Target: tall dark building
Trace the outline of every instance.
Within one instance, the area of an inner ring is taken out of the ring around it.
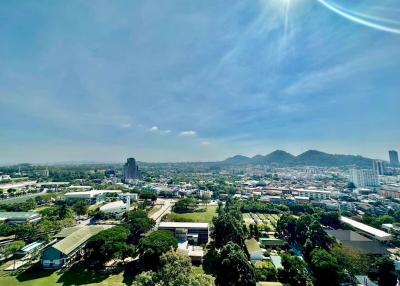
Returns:
[[[128,158],[126,164],[125,162],[123,171],[124,175],[124,180],[126,181],[130,180],[139,179],[140,175],[138,166],[137,166],[135,158]]]
[[[399,163],[398,152],[393,150],[391,150],[389,151],[389,155],[390,163],[393,165],[399,165]]]

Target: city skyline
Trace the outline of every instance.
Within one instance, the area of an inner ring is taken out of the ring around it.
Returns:
[[[400,150],[398,74],[400,67],[400,35],[395,32],[400,25],[399,4],[392,0],[380,1],[379,8],[370,0],[355,4],[338,1],[289,1],[266,0],[253,2],[232,1],[228,7],[225,1],[200,2],[174,1],[160,3],[135,1],[99,2],[94,5],[79,1],[37,3],[33,1],[1,3],[0,16],[4,23],[1,27],[0,59],[2,66],[0,73],[0,164],[28,162],[35,163],[71,161],[123,161],[130,156],[149,162],[208,161],[222,160],[237,154],[252,156],[280,149],[297,155],[309,149],[338,154],[353,154],[388,161],[388,150]],[[353,15],[368,16],[366,21]]]

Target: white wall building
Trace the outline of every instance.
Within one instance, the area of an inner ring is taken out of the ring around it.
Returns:
[[[379,181],[377,173],[372,169],[351,169],[350,174],[350,181],[353,182],[356,187],[363,187],[370,186],[372,187],[379,186]]]
[[[316,200],[325,200],[330,199],[332,194],[331,191],[324,190],[310,189],[298,189],[294,190],[297,191],[299,196],[301,197],[305,197]]]

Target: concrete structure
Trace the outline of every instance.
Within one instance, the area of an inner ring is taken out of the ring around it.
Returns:
[[[88,191],[76,192],[71,192],[64,194],[65,198],[69,201],[74,201],[83,200],[87,202],[89,204],[97,204],[102,202],[106,199],[105,198],[104,192],[97,190],[92,190]]]
[[[209,235],[209,227],[208,223],[202,223],[180,222],[161,222],[158,227],[159,230],[168,230],[173,232],[178,240],[179,241],[189,241],[190,243],[195,245],[206,244],[208,243]]]
[[[383,186],[378,192],[378,194],[384,197],[389,198],[395,198],[400,199],[400,187],[387,186]]]
[[[384,175],[385,173],[385,165],[384,161],[380,160],[374,160],[373,163],[373,168],[377,175]]]
[[[391,238],[391,234],[388,233],[378,229],[372,227],[354,220],[343,216],[340,217],[341,222],[346,224],[352,227],[358,231],[362,233],[368,237],[374,239],[381,241],[389,241]]]
[[[128,158],[126,163],[124,164],[123,171],[124,177],[124,181],[127,182],[130,180],[132,180],[139,179],[140,177],[139,169],[136,163],[136,162],[135,158]]]
[[[123,201],[117,201],[108,203],[104,205],[99,208],[102,212],[109,216],[113,216],[120,217],[124,213],[130,209],[130,200],[128,196],[128,200],[125,204]]]
[[[331,191],[322,190],[312,189],[297,189],[295,190],[299,195],[301,197],[305,197],[316,200],[323,200],[330,199],[331,197]]]
[[[389,153],[390,164],[395,165],[399,165],[399,161],[398,152],[394,150],[390,150]]]
[[[188,242],[189,241],[182,241],[184,242],[179,242],[178,245],[177,252],[181,253],[190,257],[193,264],[194,263],[201,263],[203,259],[204,253],[203,247],[199,246],[190,245]]]
[[[388,254],[387,248],[381,243],[375,240],[372,240],[364,236],[363,236],[356,232],[349,230],[338,229],[336,230],[326,230],[327,234],[335,238],[339,242],[346,246],[355,250],[360,253],[376,255],[384,255]]]
[[[25,246],[20,250],[15,253],[14,256],[17,258],[22,258],[28,255],[34,254],[38,252],[43,248],[44,248],[45,242],[43,241],[36,241]]]
[[[46,269],[59,269],[79,255],[81,250],[89,239],[101,231],[113,227],[111,226],[85,226],[73,232],[69,235],[63,239],[46,249],[43,253],[41,260],[42,267]]]
[[[246,249],[250,257],[250,260],[253,261],[262,261],[264,257],[263,252],[263,251],[256,240],[253,238],[250,239],[245,241],[245,243]]]
[[[19,224],[31,222],[31,223],[39,221],[42,218],[40,214],[35,212],[0,212],[0,222],[4,222],[10,224]]]
[[[270,258],[270,260],[274,266],[276,270],[281,269],[283,269],[282,263],[282,259],[281,256],[277,255],[271,255]]]
[[[350,174],[350,181],[353,182],[356,187],[365,187],[369,186],[371,187],[375,187],[379,186],[379,182],[377,173],[372,169],[351,169]]]

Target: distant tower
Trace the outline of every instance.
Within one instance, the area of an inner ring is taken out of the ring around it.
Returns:
[[[129,211],[130,209],[130,197],[128,194],[126,197],[126,210]]]
[[[43,172],[43,176],[48,177],[49,177],[49,170],[47,167]]]
[[[373,168],[375,171],[377,175],[384,175],[385,173],[385,168],[384,161],[380,160],[374,160],[373,163]]]
[[[389,153],[390,164],[395,165],[399,165],[399,163],[398,152],[394,150],[390,150]]]
[[[128,158],[126,163],[124,165],[124,171],[123,169],[124,177],[124,181],[127,181],[137,179],[140,177],[139,170],[138,166],[137,166],[135,158]]]

